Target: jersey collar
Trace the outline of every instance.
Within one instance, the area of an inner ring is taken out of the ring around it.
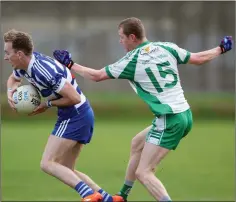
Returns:
[[[146,41],[136,47],[137,48],[135,49],[140,48],[150,43],[150,41]]]
[[[27,72],[30,76],[31,74],[32,68],[35,61],[35,57],[33,53],[32,56],[32,57],[30,61],[27,69]]]

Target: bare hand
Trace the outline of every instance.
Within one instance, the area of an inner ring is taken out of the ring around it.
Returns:
[[[31,116],[41,113],[45,112],[48,108],[48,107],[45,102],[42,102],[39,106],[34,109],[32,113],[31,113],[27,115]]]
[[[15,103],[12,97],[13,97],[14,91],[15,93],[17,89],[15,88],[13,89],[8,89],[7,95],[8,99],[8,102],[11,108],[15,111],[16,111]]]

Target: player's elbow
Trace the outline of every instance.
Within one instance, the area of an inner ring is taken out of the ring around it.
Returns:
[[[206,62],[204,58],[202,57],[197,53],[192,53],[190,57],[189,62],[190,64],[199,65],[204,64]]]
[[[100,71],[99,70],[95,70],[94,74],[92,78],[93,81],[98,82],[102,80],[102,76]]]
[[[106,73],[104,69],[99,69],[101,70],[96,70],[96,74],[94,76],[93,81],[97,82],[105,80],[109,78]]]
[[[75,105],[80,103],[81,102],[81,98],[79,94],[74,96],[73,96],[70,101],[71,101],[71,105]]]
[[[97,76],[93,76],[92,79],[92,81],[98,82],[101,81],[100,77],[96,75]]]
[[[95,77],[93,81],[98,82],[102,81],[103,80],[100,76],[96,76],[98,77]]]

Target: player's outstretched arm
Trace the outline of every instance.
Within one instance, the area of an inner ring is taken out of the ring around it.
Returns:
[[[110,78],[107,74],[104,68],[99,70],[97,70],[87,67],[80,65],[76,63],[75,62],[71,68],[73,70],[81,76],[87,79],[89,79],[97,82],[105,80]]]
[[[81,76],[88,79],[98,82],[98,81],[102,81],[110,78],[107,74],[105,70],[105,69],[96,70],[91,68],[80,65],[73,62],[71,54],[66,50],[55,50],[53,53],[54,58],[57,60],[62,64],[73,70]]]
[[[195,53],[191,53],[190,58],[188,63],[198,65],[200,65],[212,60],[213,59],[226,52],[232,49],[232,45],[233,43],[232,38],[231,36],[227,36],[223,38],[219,46],[215,48],[206,51]]]
[[[212,60],[213,59],[219,56],[220,54],[221,56],[221,48],[219,47],[217,47],[206,51],[195,53],[191,53],[190,58],[188,63],[198,65],[200,65]]]

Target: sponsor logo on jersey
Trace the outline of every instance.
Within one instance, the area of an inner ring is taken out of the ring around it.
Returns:
[[[148,55],[155,52],[159,50],[159,48],[158,47],[154,47],[152,50],[149,45],[148,47],[147,45],[147,47],[141,50],[140,53],[142,55]]]
[[[168,56],[169,55],[163,54],[160,55],[156,57],[160,58],[164,58]]]
[[[148,52],[150,51],[150,47],[149,46],[144,49],[147,53]]]

